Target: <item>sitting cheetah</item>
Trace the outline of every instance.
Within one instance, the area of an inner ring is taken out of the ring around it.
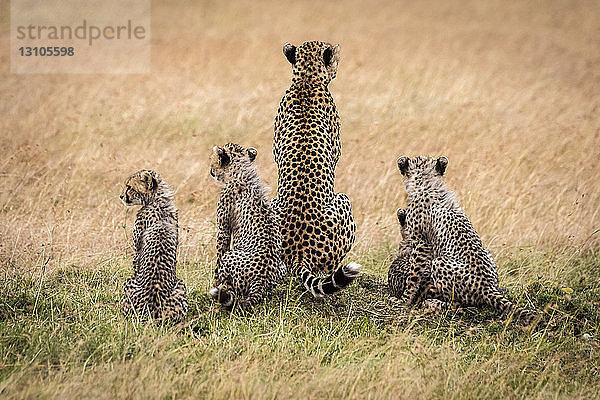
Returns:
[[[165,319],[177,323],[184,321],[188,310],[185,284],[176,277],[176,261],[178,241],[178,211],[173,202],[173,192],[155,171],[143,170],[131,176],[125,182],[125,186],[120,197],[125,206],[141,205],[134,225],[133,240],[135,255],[133,261],[134,275],[125,281],[122,302],[122,312],[126,315],[133,313],[143,318],[148,314],[159,320]]]
[[[209,293],[224,306],[230,309],[234,304],[234,297],[246,297],[240,302],[241,308],[248,308],[260,302],[285,273],[284,265],[281,259],[281,238],[277,216],[267,195],[267,187],[260,181],[254,161],[258,152],[253,148],[245,148],[231,143],[221,147],[214,146],[211,158],[211,176],[223,185],[217,211],[217,217],[219,229],[217,240],[217,267],[215,271],[214,287]]]
[[[416,242],[410,240],[410,236],[406,228],[406,210],[399,208],[397,211],[397,215],[401,228],[402,241],[399,248],[399,254],[390,266],[388,273],[388,285],[391,296],[406,304],[416,303],[428,297],[426,292],[431,286],[431,272],[432,250],[431,245],[423,241]]]
[[[348,286],[358,274],[361,266],[356,263],[339,266],[343,259],[350,250],[355,238],[355,227],[349,198],[344,194],[334,192],[335,169],[341,153],[339,130],[339,118],[335,104],[328,88],[329,83],[335,78],[339,59],[339,46],[314,40],[297,47],[288,43],[283,48],[284,55],[292,65],[293,73],[292,83],[282,99],[275,118],[274,135],[274,156],[278,169],[278,195],[275,204],[280,217],[283,252],[283,260],[292,273],[301,277],[304,285],[315,298],[334,293]],[[312,274],[329,274],[319,279]]]
[[[470,306],[489,305],[499,312],[506,314],[511,311],[529,321],[534,315],[517,307],[503,295],[499,287],[496,266],[491,254],[484,247],[476,231],[456,200],[455,193],[448,190],[443,179],[448,161],[446,157],[433,158],[420,156],[415,158],[399,157],[398,164],[408,195],[408,206],[406,212],[406,226],[411,242],[429,243],[432,249],[431,274],[432,287],[425,290],[438,299],[447,302],[455,301]],[[417,286],[429,279],[424,275],[420,279],[408,281],[404,291],[418,292],[423,289]]]

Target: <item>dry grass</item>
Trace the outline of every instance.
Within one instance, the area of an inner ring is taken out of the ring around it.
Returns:
[[[218,194],[207,173],[210,147],[230,141],[257,147],[262,175],[276,190],[276,172],[272,156],[272,124],[277,105],[290,80],[290,67],[281,52],[282,43],[318,39],[339,43],[343,52],[337,77],[330,87],[341,115],[343,152],[337,172],[337,189],[350,195],[359,230],[352,256],[363,258],[397,242],[398,230],[394,211],[406,198],[395,163],[398,155],[443,154],[449,157],[448,179],[485,242],[500,259],[508,260],[522,246],[533,246],[539,256],[546,251],[572,252],[594,250],[600,246],[600,162],[600,6],[596,2],[560,1],[510,3],[495,1],[410,2],[369,2],[349,0],[342,5],[335,2],[154,2],[152,8],[152,73],[148,75],[9,75],[8,51],[2,53],[1,109],[0,268],[20,274],[58,271],[72,264],[83,271],[122,261],[128,250],[134,211],[125,209],[117,199],[121,183],[130,172],[147,167],[158,170],[175,189],[180,215],[181,235],[180,262],[209,270],[214,256],[214,210]],[[546,262],[517,271],[517,282],[534,282],[539,274],[560,278],[562,271]],[[0,43],[8,49],[8,2],[2,3]],[[118,377],[123,367],[95,365],[92,372],[103,375],[106,368]],[[404,363],[389,373],[413,368]]]
[[[311,5],[255,2],[235,4],[206,3],[154,4],[152,11],[152,74],[142,76],[4,75],[2,81],[2,190],[0,194],[2,255],[18,265],[32,265],[49,256],[51,267],[69,261],[91,265],[127,247],[125,223],[132,221],[116,197],[125,175],[144,166],[158,169],[178,191],[176,200],[181,210],[183,259],[202,259],[212,238],[216,189],[207,174],[209,148],[229,140],[257,146],[263,177],[275,187],[276,178],[271,151],[273,115],[280,98],[290,82],[290,67],[281,53],[282,43],[318,38],[340,43],[343,52],[338,78],[330,85],[342,118],[343,156],[338,168],[337,188],[350,196],[359,228],[356,249],[366,249],[398,234],[393,212],[405,199],[394,160],[401,154],[445,154],[451,159],[447,177],[482,235],[491,246],[538,245],[597,246],[600,236],[591,234],[599,228],[600,124],[600,66],[598,10],[590,3],[545,2],[542,10],[536,2],[511,5],[477,2],[400,4],[396,2]],[[10,61],[4,57],[5,72]],[[8,46],[6,33],[1,40]]]

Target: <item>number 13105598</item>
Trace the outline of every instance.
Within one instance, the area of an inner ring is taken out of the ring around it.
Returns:
[[[21,47],[18,49],[21,56],[27,56],[25,57],[34,56],[74,56],[74,48],[72,47],[47,46],[45,47]]]

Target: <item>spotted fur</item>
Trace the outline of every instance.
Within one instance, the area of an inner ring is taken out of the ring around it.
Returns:
[[[406,212],[406,227],[411,242],[428,243],[432,248],[431,275],[432,287],[429,292],[434,297],[447,302],[456,302],[469,306],[489,305],[499,312],[505,314],[512,312],[528,321],[532,318],[533,314],[517,307],[503,295],[502,290],[499,286],[496,265],[489,251],[484,248],[479,236],[466,215],[459,205],[454,192],[447,189],[443,177],[448,161],[446,157],[433,158],[420,156],[415,158],[399,157],[398,164],[408,195],[408,206]],[[427,278],[423,277],[416,281],[407,280],[407,286],[404,290],[418,291],[423,288],[413,288]]]
[[[388,273],[388,286],[391,296],[406,304],[410,304],[417,303],[429,297],[428,292],[432,286],[431,275],[432,247],[429,243],[420,241],[418,242],[412,241],[406,227],[406,210],[399,208],[397,211],[397,215],[401,228],[402,241],[399,247],[399,254],[390,266]]]
[[[136,218],[133,234],[133,242],[135,253],[133,262],[134,274],[125,281],[122,302],[122,312],[126,315],[134,314],[142,318],[149,315],[156,320],[169,320],[176,323],[184,321],[188,310],[185,284],[176,275],[176,263],[178,240],[178,211],[173,202],[173,192],[155,171],[141,170],[127,179],[120,197],[125,206],[141,205]]]
[[[214,287],[210,292],[214,299],[230,309],[238,297],[241,308],[249,308],[261,301],[285,273],[284,265],[281,259],[281,240],[278,218],[267,195],[268,188],[261,182],[254,162],[257,154],[257,149],[244,147],[230,143],[222,147],[213,148],[210,173],[222,186],[221,194],[217,210],[217,218],[219,229],[217,240],[217,267],[215,271]]]
[[[349,285],[359,273],[360,265],[353,263],[343,266],[339,265],[350,250],[355,238],[355,227],[349,198],[344,194],[334,192],[335,169],[341,153],[338,112],[327,85],[336,77],[339,55],[339,46],[313,40],[298,47],[288,44],[283,47],[284,54],[293,67],[292,83],[282,99],[275,118],[274,141],[274,155],[278,170],[278,194],[276,205],[281,217],[284,262],[295,275],[301,276],[304,286],[316,297],[334,293]],[[330,274],[318,279],[314,274]]]

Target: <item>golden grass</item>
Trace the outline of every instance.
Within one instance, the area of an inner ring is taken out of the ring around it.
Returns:
[[[340,44],[342,53],[337,78],[330,86],[342,120],[342,157],[337,170],[336,190],[349,194],[358,228],[352,258],[395,246],[399,233],[394,209],[405,204],[405,194],[395,160],[400,155],[448,155],[447,180],[491,251],[505,262],[523,247],[537,262],[499,268],[501,277],[514,273],[519,280],[558,280],[564,272],[544,252],[599,248],[600,226],[600,3],[581,1],[509,2],[493,1],[400,2],[396,1],[289,2],[259,1],[246,2],[152,2],[152,74],[143,75],[10,75],[8,53],[2,51],[0,187],[0,269],[30,272],[44,281],[44,272],[70,267],[91,270],[118,263],[129,269],[130,237],[135,210],[124,208],[117,197],[124,177],[141,168],[154,168],[177,190],[175,200],[180,210],[180,259],[184,281],[196,283],[189,290],[205,291],[214,254],[215,213],[218,191],[207,173],[211,146],[231,141],[259,148],[258,163],[263,177],[276,191],[276,171],[272,155],[273,117],[279,101],[290,82],[291,69],[281,52],[283,43],[318,39]],[[519,376],[512,368],[526,368],[519,349],[504,350],[467,368],[459,343],[436,345],[430,337],[393,331],[394,343],[371,345],[367,337],[344,349],[347,366],[326,364],[295,353],[293,347],[252,341],[241,350],[245,358],[235,359],[237,349],[225,348],[223,366],[217,356],[204,359],[196,344],[152,350],[163,343],[154,333],[140,337],[153,340],[134,359],[68,367],[48,366],[52,384],[46,385],[44,367],[33,362],[22,381],[17,374],[12,377],[12,396],[48,397],[111,396],[114,392],[123,397],[167,396],[176,393],[218,393],[217,397],[284,398],[288,396],[360,398],[372,394],[374,398],[421,397],[518,397],[509,381],[488,387],[484,382],[497,376]],[[537,398],[551,398],[569,384],[550,358],[538,362],[545,390]],[[2,3],[0,42],[8,49],[8,3]],[[303,371],[295,378],[289,374],[286,350]],[[176,363],[190,354],[197,358],[179,368]],[[238,343],[246,343],[243,333],[236,332]],[[196,374],[216,381],[195,381]],[[284,358],[275,362],[273,352],[281,352]],[[528,342],[525,354],[537,354]],[[272,380],[281,383],[276,388],[264,384]],[[343,376],[345,386],[333,386]],[[385,273],[378,266],[367,272]],[[584,398],[590,388],[579,388]],[[162,362],[151,362],[156,353]]]
[[[394,162],[398,155],[446,154],[449,158],[448,180],[486,242],[498,252],[504,246],[534,245],[597,246],[599,242],[600,167],[600,69],[598,5],[588,2],[525,2],[507,5],[503,2],[421,2],[409,5],[391,1],[372,4],[356,1],[343,4],[260,2],[245,3],[209,2],[154,3],[152,10],[152,74],[144,75],[3,75],[1,136],[4,150],[0,156],[2,187],[0,194],[2,258],[19,267],[49,262],[50,267],[73,262],[89,266],[126,250],[133,215],[118,202],[118,188],[126,175],[145,166],[158,170],[177,190],[176,201],[181,211],[181,257],[195,260],[212,251],[214,211],[217,193],[207,173],[210,146],[230,141],[258,147],[262,175],[275,189],[276,173],[271,153],[273,116],[279,100],[290,81],[290,67],[281,53],[282,43],[318,39],[341,43],[342,55],[338,76],[331,86],[342,120],[343,155],[337,171],[337,189],[350,195],[358,225],[357,250],[365,250],[385,240],[396,240],[395,208],[404,204],[405,194]],[[9,62],[5,51],[2,61],[7,72]],[[6,31],[1,40],[8,47]]]

